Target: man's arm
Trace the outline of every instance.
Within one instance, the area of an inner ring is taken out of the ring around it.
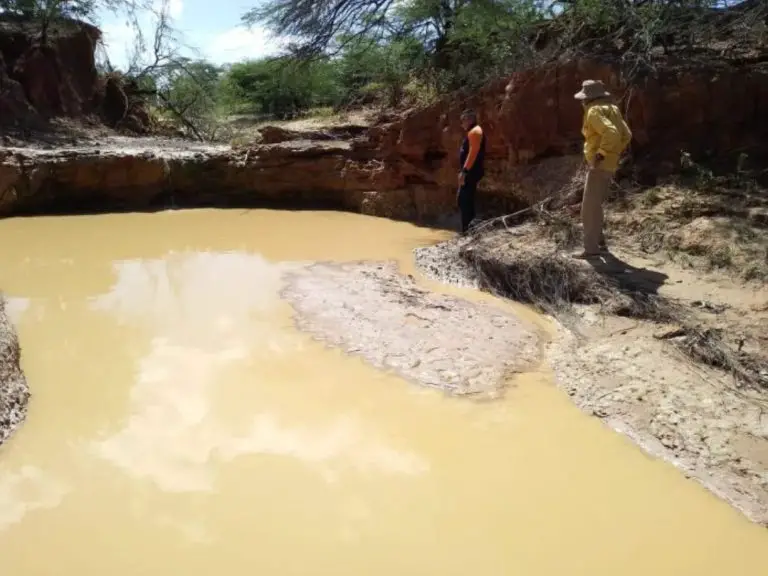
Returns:
[[[463,171],[467,172],[473,167],[479,153],[483,133],[481,126],[476,126],[468,132],[469,147],[469,151],[463,167]]]
[[[611,150],[619,150],[621,147],[621,135],[616,127],[602,112],[597,105],[589,110],[587,117],[587,122],[590,128],[600,136],[600,143],[596,151],[596,156],[605,156]]]

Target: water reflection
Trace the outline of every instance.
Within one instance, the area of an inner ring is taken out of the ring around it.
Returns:
[[[14,297],[6,297],[5,304],[5,310],[8,318],[12,324],[17,325],[19,324],[22,316],[30,307],[30,298]]]
[[[725,505],[582,414],[547,381],[524,381],[498,406],[455,400],[408,386],[399,379],[308,340],[291,329],[290,310],[276,298],[282,268],[251,254],[225,251],[238,246],[273,260],[409,260],[411,245],[438,238],[437,234],[363,216],[260,211],[190,211],[94,217],[2,220],[5,242],[0,248],[0,286],[10,294],[31,299],[27,312],[15,312],[33,398],[28,422],[0,452],[0,542],[1,576],[209,575],[217,572],[283,574],[500,574],[600,576],[761,574],[766,562],[765,534]]]
[[[25,466],[15,472],[5,473],[0,478],[0,532],[23,519],[27,513],[38,509],[53,508],[59,505],[69,490],[67,486],[57,480],[52,478],[39,468],[32,466]]]
[[[244,455],[283,456],[313,467],[326,481],[334,479],[339,469],[394,474],[418,474],[428,469],[425,461],[413,453],[395,448],[353,414],[330,412],[318,421],[298,422],[279,401],[270,406],[268,394],[259,397],[264,403],[237,409],[248,411],[248,426],[235,426],[226,410],[217,409],[213,400],[222,387],[237,393],[239,387],[252,388],[286,386],[292,376],[282,368],[300,363],[303,338],[287,329],[284,305],[278,300],[282,267],[249,253],[175,253],[162,260],[137,260],[115,263],[116,282],[109,292],[92,299],[91,308],[114,315],[120,323],[149,332],[149,349],[137,367],[132,393],[130,415],[120,429],[92,445],[96,454],[134,476],[148,479],[162,490],[172,492],[213,491],[218,464]]]

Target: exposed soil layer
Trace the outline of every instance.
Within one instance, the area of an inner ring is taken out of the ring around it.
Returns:
[[[629,436],[649,453],[672,463],[757,522],[768,526],[768,422],[765,390],[746,386],[731,374],[695,363],[681,352],[673,340],[660,340],[658,336],[675,328],[662,322],[611,315],[602,304],[575,304],[554,312],[560,321],[559,335],[547,346],[546,361],[553,368],[558,384],[584,412],[597,416],[616,430]],[[543,246],[534,226],[511,240],[508,232],[497,232],[417,250],[416,262],[429,276],[445,282],[482,284],[482,266],[498,267],[506,258],[512,266]],[[620,249],[612,249],[615,259],[626,264],[607,274],[632,274],[660,278],[659,296],[696,311],[696,303],[704,301],[715,307],[739,308],[738,315],[766,326],[767,292],[740,287],[714,277],[706,279],[668,264],[654,271],[647,268],[649,262]],[[569,257],[550,242],[544,258]],[[469,248],[474,252],[470,265],[460,254]],[[506,248],[501,254],[492,248],[501,242]],[[494,242],[493,235],[506,236]],[[590,266],[577,261],[574,266]]]
[[[24,144],[25,136],[7,143],[0,166],[0,210],[6,213],[99,207],[106,209],[142,209],[153,206],[250,205],[269,202],[292,206],[309,204],[415,221],[445,223],[444,215],[454,211],[461,109],[469,106],[477,109],[487,138],[486,172],[478,198],[480,215],[510,213],[568,187],[581,165],[581,109],[572,97],[585,77],[601,78],[621,100],[635,137],[631,147],[634,175],[626,168],[620,173],[647,184],[679,168],[682,150],[697,158],[710,156],[731,170],[740,162],[740,170],[759,168],[766,153],[768,72],[763,62],[737,66],[724,61],[705,66],[668,65],[640,84],[628,85],[622,75],[620,63],[610,59],[578,58],[529,70],[490,83],[470,95],[453,94],[428,107],[378,119],[373,125],[352,124],[324,127],[317,125],[263,126],[240,146],[196,144],[162,139],[128,139],[102,134],[92,138],[78,136],[68,143],[63,134],[49,139],[58,150],[43,150]]]
[[[243,149],[234,149],[227,145],[212,145],[176,140],[113,137],[96,141],[47,149],[39,147],[7,147],[0,152],[0,212],[7,215],[95,210],[142,210],[156,208],[210,206],[278,206],[294,208],[329,208],[415,221],[436,221],[453,210],[441,204],[429,202],[429,196],[421,188],[404,188],[404,182],[395,172],[388,170],[370,149],[367,140],[305,139],[253,145]]]
[[[46,45],[40,43],[40,24],[23,17],[0,13],[0,113],[0,124],[9,125],[16,123],[29,126],[40,125],[42,120],[55,116],[67,116],[78,117],[91,112],[97,107],[99,82],[95,61],[95,50],[102,33],[95,27],[86,23],[67,19],[58,20],[49,27]]]
[[[20,368],[20,348],[15,330],[6,315],[4,298],[0,297],[0,446],[6,441],[17,426],[21,424],[25,418],[30,394],[25,378]]]
[[[400,275],[394,263],[365,263],[331,264],[320,263],[288,273],[283,294],[296,309],[298,326],[322,341],[363,358],[377,368],[391,371],[416,384],[437,388],[452,394],[491,398],[499,396],[511,374],[537,365],[539,356],[537,329],[510,312],[497,307],[430,292],[417,287],[412,278]]]

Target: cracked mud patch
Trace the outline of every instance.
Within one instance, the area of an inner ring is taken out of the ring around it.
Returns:
[[[377,368],[392,371],[412,382],[458,395],[471,394],[494,398],[502,392],[509,376],[535,364],[539,356],[538,336],[535,328],[509,311],[486,304],[429,292],[418,287],[412,279],[401,275],[394,263],[358,263],[338,264],[319,263],[287,272],[283,295],[295,308],[297,326],[321,341],[361,357]]]

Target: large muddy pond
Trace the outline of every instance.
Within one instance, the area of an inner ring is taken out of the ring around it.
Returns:
[[[410,265],[412,248],[443,238],[446,234],[373,218],[325,212],[225,211],[202,210],[146,214],[16,219],[0,221],[0,281],[19,332],[25,370],[33,395],[27,421],[0,451],[0,560],[2,576],[298,575],[344,575],[707,576],[763,574],[768,566],[768,534],[671,466],[648,457],[625,438],[577,410],[552,382],[547,366],[514,360],[515,349],[534,356],[547,338],[546,320],[475,292],[443,288],[420,280]],[[374,275],[359,285],[346,267],[361,261],[395,261],[427,293],[399,287],[404,299],[429,299],[429,315],[386,325],[399,314]],[[466,374],[494,377],[517,372],[491,399],[441,391],[444,380],[461,393]],[[420,366],[408,359],[410,347],[399,341],[396,353],[376,358],[376,344],[399,334],[427,357],[433,385],[419,386]],[[344,299],[372,293],[381,330],[357,307],[342,317],[331,314]],[[507,352],[484,355],[480,349],[494,321]],[[366,330],[358,347],[354,331],[334,336],[334,321]],[[441,346],[428,346],[427,326],[439,326]],[[297,277],[290,304],[287,277]]]

